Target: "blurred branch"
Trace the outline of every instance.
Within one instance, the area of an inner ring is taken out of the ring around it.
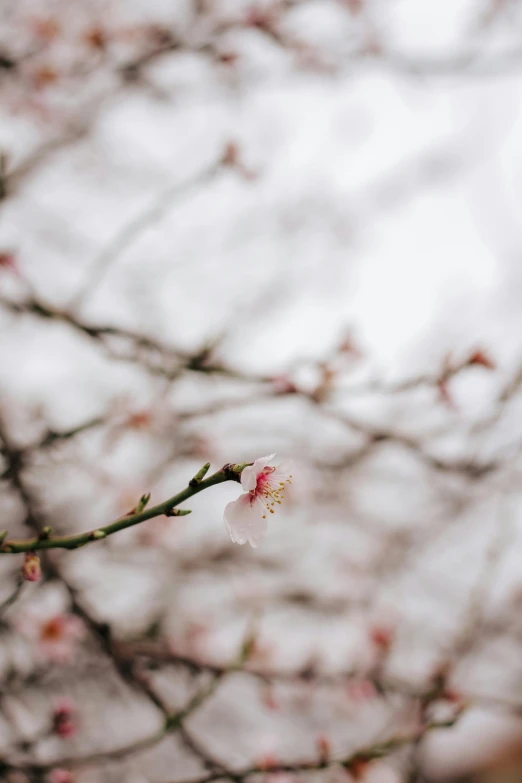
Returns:
[[[171,733],[180,731],[183,740],[191,750],[199,756],[209,769],[221,768],[216,762],[210,763],[209,757],[192,737],[184,731],[183,722],[214,693],[221,680],[230,672],[241,669],[251,652],[251,629],[247,634],[236,660],[225,670],[212,674],[210,682],[198,691],[181,710],[170,712],[146,674],[137,670],[134,659],[130,659],[113,640],[110,626],[96,619],[84,606],[77,591],[61,573],[59,566],[51,561],[48,568],[49,576],[59,579],[68,593],[73,611],[85,624],[97,640],[102,650],[112,661],[121,678],[133,688],[148,698],[160,711],[163,717],[163,728],[142,739],[110,751],[96,752],[84,757],[71,757],[59,759],[47,765],[10,762],[4,759],[0,763],[0,769],[4,771],[12,770],[23,771],[38,776],[59,765],[73,767],[105,760],[123,758],[152,746]],[[37,533],[40,542],[49,529],[44,527],[30,492],[25,486],[22,474],[22,463],[14,451],[8,446],[5,432],[0,428],[0,435],[6,445],[5,456],[12,461],[10,477],[26,507],[27,520]],[[180,502],[210,486],[229,480],[239,481],[241,472],[248,463],[236,465],[228,464],[220,471],[206,478],[209,467],[207,462],[194,476],[185,490],[176,497],[176,502]],[[173,502],[160,505],[167,514],[172,513]],[[149,496],[143,496],[140,502],[138,516],[146,505]]]
[[[435,678],[427,680],[422,686],[395,676],[391,676],[380,670],[368,671],[356,667],[348,670],[331,673],[322,672],[310,665],[298,670],[266,668],[259,668],[252,664],[247,664],[241,669],[242,673],[258,680],[265,685],[286,684],[303,685],[313,687],[329,687],[338,690],[352,683],[363,683],[374,687],[374,698],[389,698],[399,696],[410,701],[428,705],[438,700],[443,701],[447,700],[446,689],[446,677],[440,681],[438,671]],[[182,666],[194,674],[208,673],[213,676],[224,676],[236,670],[229,665],[204,660],[175,652],[165,646],[145,641],[135,642],[119,642],[118,649],[128,658],[134,660],[144,659],[152,662],[156,668],[158,664],[168,664]],[[469,707],[494,707],[509,714],[518,715],[522,714],[522,702],[496,695],[485,694],[474,691],[459,691],[459,701]],[[448,697],[452,695],[449,688]]]
[[[333,768],[341,768],[349,772],[353,769],[366,765],[372,761],[385,758],[397,750],[416,742],[420,736],[432,731],[453,727],[460,716],[462,711],[458,711],[453,718],[443,721],[432,721],[412,733],[399,735],[384,742],[377,742],[345,757],[340,759],[321,758],[309,761],[286,763],[269,763],[261,765],[256,765],[236,770],[231,770],[225,775],[221,770],[199,778],[189,779],[181,783],[209,783],[221,779],[228,779],[236,781],[242,781],[255,775],[270,774],[310,772]]]
[[[213,695],[224,677],[233,672],[241,670],[251,651],[248,638],[243,642],[236,658],[226,669],[213,673],[208,683],[196,691],[183,708],[173,712],[169,710],[148,679],[137,672],[132,663],[111,640],[110,627],[96,620],[84,608],[79,601],[77,591],[54,569],[57,577],[61,580],[71,596],[74,611],[86,624],[100,642],[105,652],[113,661],[117,670],[124,681],[145,695],[160,711],[163,717],[163,727],[145,737],[114,749],[77,756],[62,757],[47,764],[37,764],[23,761],[19,762],[4,760],[0,762],[0,769],[14,769],[34,774],[42,774],[57,766],[74,768],[101,762],[126,758],[156,745],[167,736],[179,731],[183,740],[196,756],[213,769],[225,770],[219,762],[210,759],[209,755],[185,729],[184,722]]]
[[[141,739],[132,741],[128,744],[109,750],[90,753],[80,756],[69,756],[56,759],[47,764],[40,764],[22,761],[18,762],[5,760],[0,762],[0,769],[14,769],[32,774],[42,774],[57,766],[62,767],[79,767],[90,764],[126,758],[156,745],[168,735],[181,729],[184,721],[214,693],[220,681],[220,677],[214,677],[211,682],[200,689],[187,703],[183,708],[170,714],[162,705],[162,712],[164,712],[164,724],[162,728]]]
[[[216,345],[205,346],[192,354],[168,347],[151,338],[121,327],[89,325],[68,311],[56,310],[33,296],[22,303],[0,298],[0,303],[13,313],[25,313],[46,319],[60,321],[102,345],[112,359],[135,362],[148,373],[173,380],[185,372],[198,372],[210,375],[218,375],[263,386],[261,394],[262,399],[281,398],[281,393],[270,376],[242,372],[212,358]],[[333,469],[351,468],[368,456],[375,446],[391,442],[403,447],[414,454],[431,469],[440,472],[459,474],[473,480],[477,480],[499,468],[503,462],[497,460],[479,461],[470,458],[442,459],[428,452],[418,438],[398,431],[366,423],[352,416],[340,412],[327,405],[329,389],[319,385],[317,389],[307,390],[291,385],[287,394],[300,396],[320,408],[323,414],[367,438],[365,443],[335,463],[318,463],[318,467]],[[348,394],[362,397],[370,392],[385,394],[399,394],[419,388],[431,387],[438,393],[450,380],[469,367],[481,366],[491,370],[494,365],[482,351],[473,351],[462,360],[454,362],[447,360],[437,373],[419,375],[394,384],[384,384],[376,380],[347,390]],[[190,419],[213,414],[255,401],[224,400],[201,409],[180,414],[179,419]],[[111,342],[112,338],[129,343],[131,353],[124,353]],[[320,363],[327,374],[329,361]]]
[[[245,374],[219,363],[211,361],[211,352],[216,346],[203,346],[200,350],[190,353],[164,345],[158,340],[123,327],[113,326],[96,326],[88,324],[67,310],[59,310],[43,302],[32,294],[27,300],[20,302],[0,297],[0,304],[7,310],[16,314],[25,314],[51,321],[64,323],[75,331],[93,340],[102,346],[111,359],[135,363],[152,375],[174,380],[183,372],[199,372],[210,375],[215,374],[255,382],[267,381],[266,378]],[[131,352],[125,353],[123,344],[127,343]]]
[[[0,605],[0,619],[4,614],[17,600],[20,596],[24,585],[24,580],[19,580],[16,585],[14,589],[11,593]]]

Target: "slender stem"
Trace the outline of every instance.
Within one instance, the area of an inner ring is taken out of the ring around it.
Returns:
[[[78,548],[150,519],[162,515],[183,515],[191,512],[182,510],[172,513],[177,506],[198,493],[212,486],[231,480],[239,481],[239,477],[243,469],[248,463],[233,465],[227,465],[207,478],[202,480],[198,478],[200,471],[187,487],[172,497],[157,505],[122,517],[104,526],[78,534],[67,536],[34,537],[29,539],[5,539],[0,547],[0,554],[21,553],[31,551],[61,548],[70,550]]]
[[[0,605],[0,617],[9,609],[11,605],[15,603],[19,596],[24,586],[24,581],[18,581],[16,586],[11,594]]]

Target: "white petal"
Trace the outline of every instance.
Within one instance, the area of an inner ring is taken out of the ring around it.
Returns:
[[[260,501],[256,500],[250,494],[246,493],[241,495],[238,499],[227,504],[224,513],[224,523],[232,541],[241,545],[248,541],[254,548],[263,539],[267,526],[267,520],[262,516],[266,513],[266,509]]]
[[[241,474],[241,483],[243,488],[248,492],[256,488],[257,481],[257,477],[263,470],[274,458],[276,454],[271,454],[256,460],[252,466],[248,466],[244,468]]]
[[[286,481],[294,473],[294,464],[292,460],[288,459],[281,462],[275,469],[272,475],[273,478],[282,481]]]

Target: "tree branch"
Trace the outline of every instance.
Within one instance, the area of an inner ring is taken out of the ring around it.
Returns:
[[[178,510],[177,506],[198,493],[212,486],[231,480],[238,481],[243,468],[250,463],[244,463],[236,465],[227,464],[220,470],[203,480],[199,480],[196,476],[185,489],[163,502],[148,509],[144,508],[148,498],[143,497],[137,507],[132,513],[104,526],[81,533],[68,536],[52,536],[52,532],[47,533],[44,529],[39,536],[24,540],[5,539],[0,547],[0,554],[11,554],[32,551],[62,548],[71,550],[81,547],[94,541],[102,540],[108,536],[152,518],[163,515],[170,516],[182,516],[188,514],[189,510]]]

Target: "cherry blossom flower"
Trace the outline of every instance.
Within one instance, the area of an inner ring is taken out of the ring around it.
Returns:
[[[275,466],[268,464],[274,459],[275,453],[255,460],[254,464],[243,469],[241,476],[241,485],[246,492],[237,499],[227,504],[224,514],[224,522],[231,539],[235,543],[242,545],[248,541],[252,547],[256,548],[265,535],[267,527],[267,515],[273,513],[276,505],[282,502],[285,485],[292,482],[292,463],[288,462]]]
[[[74,615],[62,612],[50,614],[46,613],[43,617],[33,612],[29,612],[17,618],[17,628],[25,637],[31,640],[40,659],[61,663],[65,663],[73,657],[76,650],[77,642],[82,639],[85,634],[85,627],[80,619]]]
[[[43,657],[58,662],[64,662],[70,659],[74,654],[77,641],[83,637],[85,628],[77,616],[62,613],[54,616],[47,620],[40,626],[38,638],[38,648]]]

